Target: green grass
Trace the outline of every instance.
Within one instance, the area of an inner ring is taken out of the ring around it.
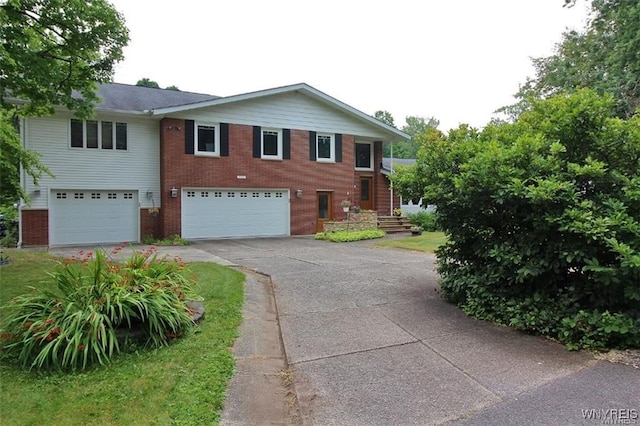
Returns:
[[[446,235],[442,232],[424,232],[422,235],[384,241],[375,245],[385,247],[391,247],[433,253],[438,247],[446,242]]]
[[[0,363],[0,420],[3,425],[48,424],[82,425],[87,424],[115,425],[180,424],[216,424],[223,406],[227,384],[234,371],[234,361],[230,349],[237,335],[237,328],[242,319],[243,288],[244,276],[237,271],[211,263],[193,263],[188,266],[197,277],[196,292],[205,298],[206,317],[193,334],[160,349],[120,355],[110,365],[79,373],[30,373],[19,369],[14,365]],[[46,274],[53,266],[52,258],[45,252],[6,250],[13,263],[0,268],[0,306],[4,304],[8,299],[27,290],[26,286],[50,286]]]

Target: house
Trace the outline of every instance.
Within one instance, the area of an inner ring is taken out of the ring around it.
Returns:
[[[36,187],[28,176],[23,176],[23,184],[31,199],[30,205],[20,205],[20,244],[24,246],[137,242],[147,236],[164,237],[177,234],[188,239],[301,235],[322,231],[323,222],[342,218],[341,200],[348,199],[362,208],[376,210],[383,215],[392,213],[388,178],[382,174],[382,144],[410,138],[405,134],[306,84],[299,84],[225,97],[117,84],[99,85],[100,102],[92,120],[78,120],[68,110],[58,109],[54,116],[22,119],[19,125],[24,146],[38,152],[55,177],[44,176]]]

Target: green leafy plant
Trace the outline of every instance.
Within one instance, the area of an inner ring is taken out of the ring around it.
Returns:
[[[192,280],[185,275],[183,263],[178,259],[158,258],[155,248],[135,252],[121,264],[114,261],[102,251],[82,253],[78,256],[57,261],[56,270],[50,274],[56,286],[56,291],[32,289],[32,292],[12,298],[3,308],[9,311],[2,329],[2,354],[29,368],[44,369],[84,369],[95,363],[106,364],[116,354],[132,343],[150,347],[161,347],[190,330],[194,323],[187,301],[198,298],[192,291]],[[140,335],[133,339],[124,338],[133,330]],[[111,254],[116,255],[123,247],[117,247]]]
[[[158,239],[152,236],[145,237],[142,241],[143,243],[148,245],[167,246],[185,246],[190,244],[189,241],[183,238],[180,235],[176,234],[162,239]]]
[[[437,213],[433,212],[420,211],[415,213],[408,213],[407,217],[410,223],[416,226],[422,227],[423,231],[432,232],[439,231],[436,220],[436,214]]]
[[[473,316],[509,325],[520,330],[558,339],[572,348],[593,348],[638,346],[640,307],[640,121],[640,115],[624,120],[613,117],[613,98],[600,96],[589,90],[580,90],[575,93],[537,101],[513,123],[490,123],[479,134],[463,127],[425,141],[414,169],[417,177],[400,181],[418,185],[413,191],[422,193],[424,202],[437,205],[437,222],[449,239],[437,252],[442,296]]]
[[[353,231],[339,230],[334,232],[318,233],[314,236],[316,240],[325,240],[333,242],[348,242],[371,239],[380,238],[384,237],[386,233],[379,229],[370,229],[358,231]]]

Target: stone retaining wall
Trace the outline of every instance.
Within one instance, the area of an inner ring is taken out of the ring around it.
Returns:
[[[345,230],[347,229],[356,231],[374,228],[378,228],[378,215],[376,211],[362,211],[358,213],[351,211],[348,214],[348,220],[325,222],[323,228],[323,232],[334,232],[340,230]]]

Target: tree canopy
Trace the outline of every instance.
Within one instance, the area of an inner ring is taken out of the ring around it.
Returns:
[[[563,34],[561,42],[557,44],[553,56],[533,59],[535,70],[535,77],[529,79],[521,88],[516,96],[521,100],[520,104],[510,110],[516,113],[525,109],[529,98],[545,98],[558,93],[567,92],[571,93],[581,88],[590,88],[601,94],[608,93],[614,96],[615,102],[614,111],[617,116],[623,118],[630,118],[640,106],[640,27],[640,3],[636,0],[592,0],[589,21],[584,31],[568,31]],[[565,0],[565,4],[572,5],[576,0]]]
[[[122,50],[128,41],[128,32],[122,16],[105,0],[5,0],[0,6],[0,172],[2,179],[0,201],[5,202],[27,197],[20,186],[18,172],[20,163],[35,182],[41,174],[47,172],[34,153],[27,151],[22,147],[17,131],[15,117],[46,115],[53,113],[54,106],[65,106],[74,112],[76,116],[86,118],[92,114],[94,104],[98,99],[96,93],[97,83],[111,81],[115,63],[123,58]]]
[[[138,80],[135,86],[139,86],[152,88],[156,88],[160,89],[161,88],[159,84],[155,81],[152,80],[148,78],[143,78],[139,80]],[[167,90],[180,91],[178,87],[174,85],[166,86],[165,90]]]
[[[160,88],[159,84],[155,81],[151,80],[148,78],[142,78],[136,82],[136,86],[139,86],[153,88]]]
[[[433,117],[426,118],[419,116],[407,116],[405,120],[406,124],[400,129],[411,136],[411,141],[406,141],[396,142],[393,147],[393,156],[396,158],[416,158],[419,147],[419,136],[423,135],[432,129],[437,129],[440,121]],[[394,118],[390,112],[381,110],[375,113],[375,118],[395,128]],[[391,154],[391,146],[388,144],[383,147],[383,155],[388,158]]]
[[[6,95],[27,102],[18,106],[12,105],[22,115],[39,115],[52,113],[55,105],[65,106],[80,116],[88,116],[92,110],[92,106],[97,100],[96,91],[97,83],[111,81],[114,64],[124,58],[122,51],[128,40],[128,31],[124,24],[124,18],[105,0],[93,0],[89,2],[82,0],[7,0],[0,8],[0,68],[2,72],[0,78],[0,100],[6,108]],[[81,95],[74,97],[74,91]]]

